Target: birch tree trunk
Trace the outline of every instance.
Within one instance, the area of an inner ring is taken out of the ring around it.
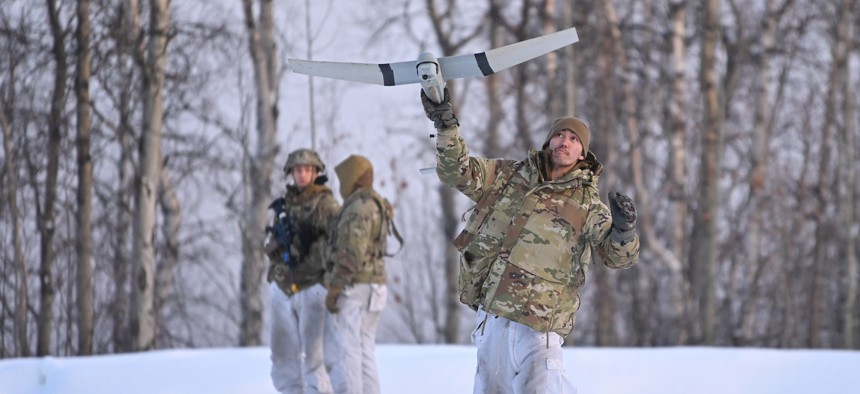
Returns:
[[[723,137],[722,124],[721,96],[716,69],[716,47],[720,38],[719,11],[719,0],[704,0],[703,14],[704,12],[700,78],[704,110],[704,117],[702,125],[702,143],[699,176],[699,192],[694,219],[690,253],[691,275],[694,296],[692,300],[698,317],[697,321],[694,325],[694,342],[698,344],[714,344],[715,334],[716,301],[715,286],[715,268],[717,257],[716,218],[719,213],[719,160]]]
[[[565,91],[564,115],[569,116],[576,116],[576,80],[575,75],[577,55],[574,45],[570,45],[563,48],[565,61],[562,66],[565,74],[564,92]],[[573,1],[561,1],[562,13],[562,28],[565,29],[569,27],[573,27],[574,18],[573,17]]]
[[[597,88],[594,99],[598,104],[595,118],[594,130],[606,130],[605,135],[602,139],[606,145],[614,147],[618,145],[618,136],[614,131],[618,129],[618,115],[619,111],[615,97],[616,83],[615,59],[611,29],[607,24],[601,24],[601,32],[596,55],[596,60],[598,80],[596,84]],[[595,293],[601,295],[594,300],[596,311],[596,345],[601,346],[614,346],[618,343],[613,317],[616,311],[616,298],[608,272],[601,267],[591,271],[591,278],[596,288]],[[613,167],[618,160],[618,149],[605,149],[606,154],[602,159],[605,168]],[[618,174],[605,174],[601,181],[605,184],[614,184]],[[599,140],[593,139],[589,149],[595,151]]]
[[[842,0],[839,9],[839,20],[837,28],[838,41],[845,46],[838,59],[844,80],[842,85],[844,102],[842,108],[844,124],[840,134],[838,175],[839,179],[838,198],[838,207],[840,214],[840,242],[845,248],[843,255],[845,256],[845,303],[843,309],[843,328],[844,334],[843,347],[850,350],[858,347],[856,335],[858,335],[856,310],[858,287],[858,269],[857,249],[858,237],[858,228],[854,208],[857,199],[856,190],[857,183],[856,174],[857,162],[856,145],[855,104],[850,59],[855,38],[852,17],[856,2],[855,0]]]
[[[78,329],[78,355],[91,355],[93,351],[93,299],[92,226],[91,222],[92,210],[92,189],[93,185],[92,162],[90,154],[90,117],[89,100],[90,61],[89,40],[90,29],[89,10],[89,0],[78,0],[78,21],[77,40],[78,50],[76,87],[77,101],[77,121],[78,137],[76,142],[78,167],[77,212],[77,281]]]
[[[526,67],[516,67],[510,71],[514,75],[515,119],[515,131],[520,144],[519,151],[527,151],[533,146],[530,123],[527,104],[531,96],[527,89],[529,74]],[[527,32],[529,10],[532,6],[531,1],[522,1],[520,13],[521,18],[518,24],[512,27],[513,36],[516,42],[520,42],[529,38]]]
[[[686,93],[687,89],[686,76],[686,28],[687,0],[672,0],[670,6],[672,62],[671,85],[671,99],[669,103],[670,144],[671,148],[668,197],[673,207],[669,232],[670,238],[667,252],[679,259],[685,255],[687,214],[689,207],[687,202],[686,187],[688,180],[686,168],[687,163],[686,134],[687,125],[685,120],[687,115]],[[684,320],[687,315],[687,310],[684,299],[689,295],[689,286],[682,274],[682,263],[678,261],[678,271],[672,271],[674,284],[673,291],[677,292],[673,298],[671,310],[675,312],[674,321],[679,333],[675,344],[679,345],[687,342],[689,334],[689,326]]]
[[[240,335],[239,341],[241,346],[257,346],[261,344],[262,316],[261,284],[263,268],[263,230],[266,224],[266,211],[271,189],[271,176],[276,151],[275,140],[277,109],[277,76],[275,72],[275,47],[273,37],[272,13],[273,9],[272,0],[260,0],[259,22],[254,19],[252,0],[243,0],[244,17],[249,38],[249,49],[253,62],[257,99],[257,136],[254,154],[246,158],[245,184],[250,186],[250,201],[246,201],[242,244],[243,260],[241,272],[240,295],[241,312]]]
[[[499,91],[500,77],[495,73],[482,79],[485,85],[488,103],[488,115],[486,127],[487,135],[485,149],[485,154],[489,157],[502,157],[502,152],[498,142],[499,138],[499,127],[504,118],[504,114],[502,110],[502,102]],[[490,17],[487,22],[488,26],[489,48],[496,48],[501,46],[501,30],[496,15],[499,9],[491,6]],[[451,231],[456,232],[456,219],[455,222],[455,229]],[[455,253],[453,257],[459,259]]]
[[[807,345],[814,348],[821,346],[822,327],[831,316],[830,308],[827,304],[825,295],[827,290],[832,269],[834,240],[841,241],[837,221],[828,211],[827,207],[836,202],[832,190],[836,179],[833,175],[832,159],[834,155],[834,143],[833,134],[838,122],[839,97],[847,82],[848,48],[847,25],[851,12],[839,7],[834,7],[834,12],[841,15],[833,29],[834,34],[831,50],[831,66],[825,106],[824,124],[821,129],[820,158],[817,190],[818,204],[813,266],[813,275],[811,279],[810,303],[811,313],[808,323],[809,341]]]
[[[559,66],[558,55],[556,51],[551,51],[545,55],[546,85],[545,95],[546,107],[549,111],[546,115],[549,119],[553,120],[564,115],[565,108],[562,101],[560,100],[562,91],[557,89],[558,83],[558,72]],[[557,31],[554,21],[556,4],[555,0],[543,0],[541,5],[542,9],[540,15],[542,19],[542,29],[544,35],[550,34]]]
[[[765,183],[770,157],[769,147],[772,124],[771,115],[773,111],[772,97],[774,78],[772,59],[776,38],[776,33],[779,17],[776,0],[767,0],[762,31],[760,35],[760,51],[758,69],[758,84],[755,90],[755,105],[751,155],[752,167],[749,182],[749,224],[746,232],[745,247],[747,263],[752,266],[753,272],[751,279],[746,282],[747,291],[741,291],[741,319],[739,332],[736,336],[740,346],[749,346],[753,344],[753,327],[757,314],[755,307],[760,294],[760,281],[767,260],[762,254],[762,214],[766,208],[766,192]]]
[[[672,63],[671,84],[671,100],[669,104],[670,144],[672,151],[670,157],[671,172],[669,189],[668,193],[674,207],[673,211],[670,238],[670,249],[675,256],[684,256],[685,232],[688,207],[685,189],[688,181],[686,169],[687,157],[686,142],[686,119],[687,113],[686,94],[687,90],[686,75],[686,28],[687,0],[673,0],[670,4]]]
[[[116,227],[113,233],[112,255],[113,279],[115,291],[110,306],[110,317],[112,324],[112,335],[114,351],[119,352],[132,351],[134,347],[129,329],[130,317],[130,305],[129,270],[130,264],[128,242],[132,219],[133,178],[134,174],[133,151],[134,128],[132,127],[133,99],[137,88],[133,82],[126,86],[122,86],[117,95],[118,122],[116,136],[120,151],[118,163],[118,190],[114,197],[117,208],[115,213]],[[139,53],[136,48],[141,32],[138,0],[126,0],[118,4],[122,34],[115,38],[117,50],[117,71],[126,81],[135,81],[135,68],[130,65],[132,59]]]
[[[169,179],[166,159],[161,171],[158,199],[162,215],[162,232],[166,246],[163,259],[157,270],[155,280],[155,312],[158,317],[165,317],[165,306],[174,294],[175,275],[179,264],[179,259],[181,216],[181,205],[175,189]]]
[[[48,125],[48,136],[47,153],[48,163],[45,184],[45,199],[38,225],[41,236],[41,258],[39,275],[40,279],[40,302],[37,329],[37,356],[44,356],[50,354],[51,342],[51,333],[54,317],[53,311],[55,294],[53,265],[54,261],[54,241],[59,155],[59,148],[61,137],[62,115],[65,96],[67,73],[67,57],[65,53],[65,32],[60,24],[56,0],[47,0],[49,22],[53,40],[52,53],[55,64],[54,75],[54,81]]]
[[[163,93],[165,76],[167,39],[169,23],[169,0],[150,0],[150,30],[148,34],[148,46],[142,72],[143,120],[138,171],[135,184],[136,192],[133,231],[133,256],[135,260],[132,287],[132,309],[130,325],[135,351],[152,350],[155,346],[156,318],[154,308],[154,278],[155,262],[154,239],[155,212],[158,184],[161,172],[161,141],[163,121]]]
[[[311,149],[317,152],[317,126],[315,117],[316,113],[315,104],[315,91],[314,76],[309,74],[308,79],[308,97],[309,109],[308,116],[310,125]],[[311,0],[305,0],[305,28],[306,60],[313,60],[314,40],[314,34],[311,22]]]
[[[6,176],[4,180],[5,189],[7,193],[6,199],[12,224],[13,262],[15,281],[15,301],[13,327],[14,342],[19,357],[30,357],[30,347],[27,334],[28,310],[29,301],[27,268],[22,243],[22,220],[17,204],[18,178],[17,161],[13,144],[11,127],[5,112],[7,110],[3,107],[0,111],[0,126],[3,136],[4,168]]]

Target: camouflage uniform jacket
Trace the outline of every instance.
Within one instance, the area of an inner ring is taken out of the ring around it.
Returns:
[[[346,198],[341,212],[335,220],[332,230],[330,249],[326,270],[326,285],[346,287],[354,283],[386,283],[386,274],[383,256],[385,252],[389,226],[393,213],[390,203],[379,195],[370,187],[365,187],[355,191]]]
[[[340,208],[330,189],[323,185],[310,184],[301,191],[293,185],[289,185],[285,194],[285,211],[288,219],[293,226],[295,233],[291,240],[290,249],[290,258],[298,262],[292,270],[281,259],[280,255],[282,250],[275,248],[275,252],[269,255],[270,265],[268,273],[268,281],[275,280],[279,287],[288,295],[322,282],[324,274],[324,257],[327,249],[328,239],[328,229],[332,221],[338,213]],[[270,237],[266,243],[276,242]]]
[[[460,253],[460,300],[474,309],[481,308],[488,312],[526,325],[540,332],[553,331],[565,336],[572,331],[576,312],[579,308],[579,292],[584,283],[593,254],[610,268],[628,268],[637,262],[639,250],[639,237],[622,245],[608,237],[611,225],[611,214],[607,206],[599,200],[596,184],[602,167],[592,153],[565,175],[557,180],[548,181],[545,177],[548,160],[544,153],[531,149],[525,161],[498,160],[470,157],[456,126],[439,132],[437,138],[437,174],[444,183],[456,188],[477,203],[463,231],[454,242]]]

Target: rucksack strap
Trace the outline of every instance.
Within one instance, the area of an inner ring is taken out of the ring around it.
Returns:
[[[382,221],[380,227],[380,232],[377,237],[378,240],[383,241],[386,239],[389,234],[393,235],[399,244],[398,249],[393,254],[389,254],[384,248],[380,252],[383,257],[392,257],[401,251],[403,246],[403,239],[396,226],[393,219],[389,213],[390,204],[388,201],[374,193],[372,196],[378,207],[381,215]],[[381,242],[382,244],[387,246],[387,242]]]
[[[399,245],[398,249],[392,254],[390,254],[386,251],[383,252],[383,255],[387,257],[392,257],[398,253],[402,250],[404,244],[403,239],[396,226],[395,222],[392,220],[389,221],[390,227],[390,234],[394,236],[397,241],[398,241]]]

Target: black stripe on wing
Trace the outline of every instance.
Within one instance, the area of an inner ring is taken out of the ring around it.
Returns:
[[[478,66],[485,77],[492,74],[495,72],[490,65],[487,59],[485,52],[483,52],[474,54]]]
[[[390,64],[386,63],[387,64],[378,64],[383,77],[384,86],[394,86],[395,84],[394,73],[392,68]]]

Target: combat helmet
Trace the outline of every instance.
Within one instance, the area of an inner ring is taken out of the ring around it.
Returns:
[[[297,149],[289,154],[286,163],[284,167],[284,171],[286,174],[290,174],[292,169],[297,166],[305,165],[314,167],[317,171],[317,173],[323,173],[325,170],[325,166],[317,153],[312,149]]]

